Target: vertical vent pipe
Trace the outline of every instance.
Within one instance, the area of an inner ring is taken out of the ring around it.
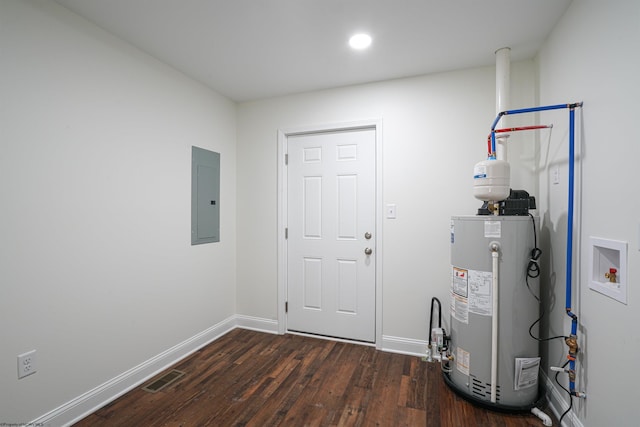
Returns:
[[[495,51],[496,59],[496,114],[509,109],[510,89],[510,47],[504,47]],[[496,159],[501,160],[508,161],[508,154],[506,142],[509,134],[496,136],[497,143],[496,146]]]
[[[495,203],[507,198],[510,193],[510,166],[507,160],[506,143],[508,135],[501,133],[497,137],[494,126],[490,135],[491,141],[487,160],[477,163],[474,167],[474,197],[490,203]],[[507,109],[508,104],[510,80],[510,48],[506,47],[496,51],[496,103],[497,115]]]

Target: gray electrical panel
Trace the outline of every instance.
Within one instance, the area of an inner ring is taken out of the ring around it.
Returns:
[[[191,244],[195,245],[220,241],[220,153],[193,146],[192,151],[192,199]]]

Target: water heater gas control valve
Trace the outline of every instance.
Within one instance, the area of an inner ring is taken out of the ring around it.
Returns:
[[[431,341],[435,348],[435,353],[441,353],[447,349],[446,342],[448,338],[444,329],[442,328],[433,328],[431,332]]]

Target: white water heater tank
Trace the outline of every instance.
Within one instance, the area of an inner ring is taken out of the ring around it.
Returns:
[[[509,197],[510,192],[510,166],[508,162],[504,160],[493,159],[489,158],[476,164],[474,168],[474,197],[482,201],[495,202],[501,201]]]

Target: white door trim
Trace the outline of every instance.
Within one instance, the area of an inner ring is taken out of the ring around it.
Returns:
[[[371,119],[356,121],[303,126],[278,130],[278,147],[277,151],[278,159],[278,218],[277,229],[278,239],[277,256],[278,260],[277,273],[278,290],[277,303],[278,333],[283,334],[287,331],[285,305],[287,294],[287,243],[285,237],[285,229],[288,223],[287,214],[287,173],[285,165],[285,158],[287,154],[287,140],[289,136],[295,135],[333,131],[342,131],[373,127],[376,131],[376,190],[375,213],[376,220],[375,230],[377,238],[376,252],[374,250],[376,270],[375,276],[376,310],[375,316],[376,340],[375,344],[377,349],[382,349],[382,261],[383,245],[382,222],[383,217],[382,178],[382,119]]]

